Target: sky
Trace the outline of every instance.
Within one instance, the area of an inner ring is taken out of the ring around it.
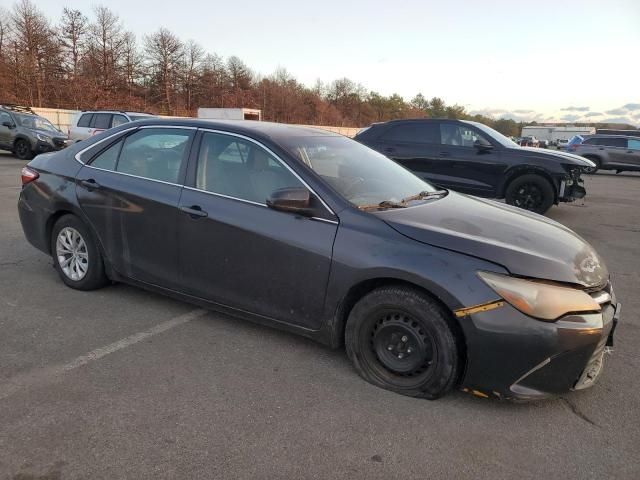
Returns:
[[[448,104],[462,104],[468,111],[526,121],[616,121],[640,125],[640,0],[530,0],[525,2],[496,0],[325,0],[319,1],[281,0],[255,1],[183,0],[176,2],[157,0],[111,0],[102,3],[119,14],[126,29],[134,32],[139,39],[163,25],[184,40],[194,39],[208,51],[225,57],[236,55],[257,73],[267,75],[282,67],[300,81],[312,87],[318,79],[326,82],[346,77],[384,95],[399,93],[408,101],[419,92],[428,97],[439,96]],[[80,0],[36,0],[36,5],[52,19],[59,19],[63,6],[77,8],[90,15],[92,3]],[[10,6],[10,0],[1,0],[3,4]]]

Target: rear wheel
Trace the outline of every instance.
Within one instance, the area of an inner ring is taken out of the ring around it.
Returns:
[[[28,160],[32,159],[34,155],[29,142],[23,139],[20,139],[15,142],[14,149],[14,153],[19,159],[24,160]]]
[[[506,203],[541,214],[543,214],[553,205],[555,198],[555,190],[549,181],[540,175],[536,174],[527,174],[516,177],[508,185],[505,194]]]
[[[86,226],[76,217],[72,215],[65,215],[56,222],[53,228],[51,240],[51,250],[55,268],[65,284],[73,288],[81,290],[92,290],[102,287],[108,283],[104,268],[102,256],[92,236]]]
[[[401,287],[383,287],[368,294],[355,305],[349,316],[345,331],[346,351],[356,370],[364,379],[377,386],[408,396],[436,399],[451,390],[457,381],[461,365],[456,337],[447,319],[447,312],[428,296],[418,291]]]

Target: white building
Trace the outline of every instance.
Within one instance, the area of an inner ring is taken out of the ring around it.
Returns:
[[[592,135],[596,133],[595,127],[560,126],[526,126],[528,127],[523,127],[521,136],[524,137],[529,136],[533,136],[540,140],[546,140],[550,142],[555,142],[559,140],[568,140],[577,135]]]

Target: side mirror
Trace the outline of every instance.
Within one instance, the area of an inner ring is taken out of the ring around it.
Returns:
[[[305,216],[313,216],[313,210],[311,207],[311,199],[310,192],[305,188],[295,187],[293,188],[282,188],[274,191],[266,201],[268,207],[273,209]]]
[[[475,148],[481,152],[490,150],[494,148],[493,145],[484,140],[476,139],[473,144],[474,148]]]
[[[14,124],[12,122],[8,121],[4,121],[3,120],[2,125],[10,129],[14,128]]]

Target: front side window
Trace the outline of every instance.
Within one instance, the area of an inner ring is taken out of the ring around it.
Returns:
[[[0,125],[1,127],[4,122],[8,122],[12,124],[14,123],[10,115],[6,112],[0,112]]]
[[[610,147],[626,148],[627,146],[627,141],[625,138],[619,137],[611,137],[609,138],[604,138],[600,139],[600,145],[604,145]]]
[[[640,150],[640,139],[628,139],[628,148],[632,150]]]
[[[445,145],[467,147],[473,147],[475,142],[479,141],[484,144],[488,144],[490,143],[485,136],[481,134],[472,128],[456,124],[442,123],[440,126],[441,144]]]
[[[113,117],[111,127],[116,127],[123,124],[128,122],[127,118],[123,115],[115,114]]]
[[[206,191],[258,203],[265,204],[267,199],[276,189],[291,187],[305,187],[298,178],[278,160],[261,147],[254,143],[234,136],[205,132],[202,138],[199,154],[196,179],[196,188]]]
[[[435,188],[409,171],[383,155],[357,142],[342,136],[319,136],[291,137],[283,140],[283,147],[318,174],[344,198],[356,206],[364,208],[369,205],[386,201],[397,202],[423,192],[434,192]]]

